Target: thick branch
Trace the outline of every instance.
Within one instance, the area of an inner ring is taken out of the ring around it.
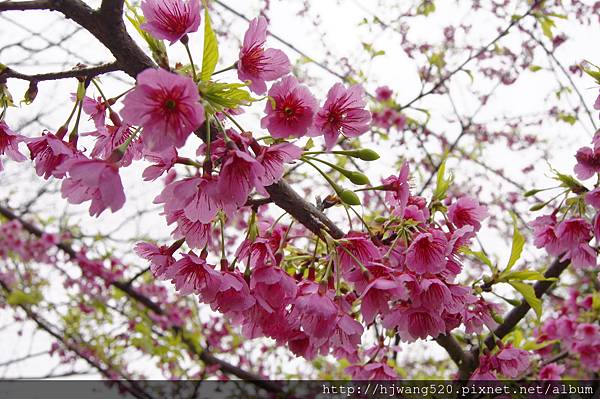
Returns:
[[[94,67],[82,68],[76,68],[67,71],[53,72],[31,75],[21,73],[9,68],[7,68],[0,73],[0,80],[4,78],[14,78],[34,82],[72,78],[90,78],[110,72],[116,71],[120,69],[119,64],[115,62],[98,65]]]
[[[0,12],[5,11],[15,11],[38,10],[54,10],[55,2],[52,0],[34,0],[32,1],[21,1],[17,2],[13,1],[8,1],[0,2]]]

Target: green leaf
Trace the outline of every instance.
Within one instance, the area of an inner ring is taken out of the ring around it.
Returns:
[[[508,283],[519,292],[520,292],[525,300],[531,307],[536,313],[539,321],[542,314],[542,302],[535,294],[534,288],[531,285],[517,281],[512,281]]]
[[[447,153],[445,153],[443,157],[442,161],[438,170],[436,182],[436,187],[433,194],[433,199],[439,201],[444,200],[446,193],[452,182],[453,178],[451,175],[447,178],[445,178],[446,166]]]
[[[508,273],[512,268],[516,262],[520,259],[524,245],[525,239],[518,229],[517,224],[516,217],[513,212],[511,215],[513,219],[513,235],[511,253],[509,260],[503,274]]]
[[[494,267],[492,262],[483,252],[479,251],[473,251],[467,248],[463,248],[463,253],[476,257],[479,260],[485,264],[490,267],[490,269],[494,270]]]
[[[518,272],[503,273],[500,277],[499,282],[506,282],[514,280],[522,281],[526,280],[527,281],[556,281],[556,278],[549,278],[545,277],[542,273],[535,271],[516,271]]]
[[[161,66],[168,69],[169,64],[166,47],[163,41],[155,38],[147,32],[142,29],[141,26],[145,20],[143,16],[139,14],[137,8],[133,6],[127,1],[125,3],[129,12],[126,16],[128,20],[147,44],[152,54],[152,58]]]
[[[539,342],[533,341],[528,341],[523,345],[520,348],[528,351],[539,350],[550,345],[555,345],[553,344],[558,343],[558,340],[550,340],[548,341]]]
[[[212,28],[207,6],[205,1],[204,3],[205,15],[204,44],[203,51],[202,69],[200,77],[202,81],[208,81],[215,70],[219,56],[218,43],[215,34]]]
[[[223,83],[206,81],[200,84],[200,89],[203,99],[207,102],[209,107],[208,111],[213,114],[228,109],[234,109],[240,106],[245,106],[250,105],[253,101],[257,101],[257,99],[253,98],[248,91],[243,89],[247,86],[242,83]]]
[[[548,17],[541,17],[540,22],[543,34],[549,39],[552,40],[554,36],[553,37],[552,28],[556,26],[555,25],[554,21]]]
[[[531,65],[529,68],[530,71],[535,72],[536,72],[542,69],[542,67],[540,66],[535,65]]]

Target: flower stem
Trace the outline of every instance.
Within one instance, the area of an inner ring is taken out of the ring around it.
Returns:
[[[182,39],[182,42],[185,48],[191,64],[191,66],[193,78],[194,81],[197,81],[197,76],[194,61],[190,50],[189,45],[187,40],[183,41]]]

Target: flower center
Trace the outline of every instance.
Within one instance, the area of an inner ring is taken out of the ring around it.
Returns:
[[[175,100],[171,99],[167,99],[164,104],[165,108],[169,110],[172,110],[176,108],[177,104]]]

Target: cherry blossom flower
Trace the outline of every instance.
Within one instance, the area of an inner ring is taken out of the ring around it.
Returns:
[[[101,96],[95,99],[85,96],[82,103],[82,108],[85,113],[90,116],[90,119],[93,120],[94,124],[97,129],[101,129],[105,126],[106,112],[107,106]],[[73,95],[75,101],[76,99],[76,95]]]
[[[307,335],[319,342],[323,342],[329,338],[333,334],[335,327],[335,320],[339,310],[332,299],[333,295],[332,293],[322,289],[320,285],[313,282],[307,282],[301,285],[297,297],[294,302],[294,307],[295,315],[300,319],[300,324]]]
[[[72,145],[63,141],[51,133],[45,132],[39,137],[30,139],[27,144],[30,151],[31,158],[35,163],[35,168],[38,176],[43,176],[45,180],[52,176],[62,179],[65,175],[65,171],[57,168],[65,161],[76,156],[76,151]]]
[[[405,208],[408,202],[410,194],[409,179],[410,169],[408,163],[404,162],[400,169],[398,176],[390,176],[382,180],[382,184],[386,187],[386,192],[385,196],[386,202],[395,207],[399,208],[402,216],[403,216]]]
[[[481,227],[481,221],[488,216],[487,208],[479,204],[479,202],[470,197],[462,197],[448,207],[448,218],[454,225],[460,228],[466,225],[470,225],[474,227],[477,232]]]
[[[0,121],[0,155],[6,155],[14,161],[19,162],[26,161],[26,156],[19,152],[18,144],[21,142],[25,142],[26,138],[12,131],[4,121]],[[3,169],[2,161],[0,158],[0,171],[4,170]]]
[[[267,20],[261,16],[250,21],[249,28],[245,34],[242,48],[240,49],[239,60],[237,66],[238,78],[243,81],[250,80],[251,82],[249,86],[250,90],[255,93],[261,95],[267,91],[266,81],[271,81],[276,80],[289,73],[291,69],[291,65],[287,56],[281,50],[269,48],[264,50],[267,32]]]
[[[302,150],[294,144],[288,143],[280,143],[264,148],[256,158],[256,160],[264,167],[264,174],[259,176],[261,185],[265,186],[269,186],[279,181],[282,177],[284,173],[284,163],[290,163],[300,158],[302,154]]]
[[[578,178],[584,180],[589,178],[600,171],[600,149],[594,149],[587,147],[581,147],[577,152],[575,156],[577,161],[577,163],[574,168],[574,170]]]
[[[406,252],[406,264],[409,269],[418,274],[431,273],[438,273],[442,271],[446,264],[446,257],[449,253],[449,247],[447,239],[444,233],[440,230],[432,229],[425,233],[418,234],[413,240]]]
[[[546,215],[538,217],[532,222],[529,224],[533,227],[534,241],[534,245],[538,248],[545,248],[550,255],[557,256],[562,253],[562,245],[556,233],[556,217],[553,215]]]
[[[173,44],[184,37],[188,33],[196,32],[199,27],[201,19],[200,6],[200,0],[144,0],[141,4],[141,8],[145,18],[145,22],[140,26],[145,30],[158,39],[163,39],[168,40]]]
[[[276,309],[281,309],[292,303],[292,301],[296,298],[297,288],[295,280],[279,267],[271,267],[267,266],[257,268],[252,271],[250,282],[250,287],[257,302],[266,312],[273,313]]]
[[[379,87],[378,87],[375,92],[377,101],[386,101],[390,99],[391,99],[393,92],[387,85]]]
[[[133,160],[138,160],[142,158],[142,144],[141,140],[130,137],[135,133],[129,125],[122,125],[120,126],[103,126],[96,131],[89,134],[97,137],[94,147],[90,155],[94,158],[99,158],[107,160],[113,153],[117,149],[128,140],[132,140],[128,145],[123,155],[117,164],[122,167],[129,166]]]
[[[389,329],[397,326],[401,339],[408,342],[414,341],[417,339],[424,339],[430,336],[434,338],[441,334],[445,333],[446,327],[443,319],[437,313],[425,308],[419,308],[396,306],[390,312],[383,320],[383,326]]]
[[[218,197],[221,202],[239,206],[244,205],[252,189],[256,187],[262,187],[261,181],[264,179],[265,169],[258,161],[248,154],[239,150],[229,150],[222,165],[218,180]]]
[[[145,169],[142,176],[145,181],[155,180],[166,172],[168,172],[174,166],[178,156],[177,150],[172,146],[160,152],[148,152],[145,154],[145,158],[154,164]]]
[[[593,207],[597,210],[600,210],[600,187],[599,187],[585,194],[584,199],[585,197],[585,202]]]
[[[113,213],[122,208],[125,202],[125,197],[117,166],[106,161],[79,157],[69,159],[63,162],[59,167],[59,173],[63,173],[68,175],[63,182],[61,188],[61,193],[63,197],[68,199],[70,203],[77,204],[87,201],[91,201],[89,212],[90,216],[99,216],[105,209],[110,208]]]
[[[392,380],[398,380],[399,377],[395,371],[385,362],[372,362],[365,365],[353,365],[346,368],[345,371],[352,376],[353,380],[377,380],[381,381]]]
[[[526,370],[529,365],[529,353],[523,349],[513,348],[510,344],[503,347],[495,356],[495,358],[498,362],[498,366],[497,370],[507,377],[515,378]]]
[[[226,315],[239,318],[239,313],[247,310],[255,304],[255,298],[251,295],[248,285],[241,274],[237,271],[231,272],[227,271],[221,273],[219,289],[214,293],[214,297],[209,296],[205,291],[200,295],[203,302],[209,303],[214,311],[218,311]]]
[[[137,255],[149,261],[150,263],[150,269],[155,278],[160,279],[166,279],[169,274],[169,270],[172,264],[175,263],[175,260],[170,252],[168,247],[164,246],[159,247],[156,245],[144,242],[140,242],[133,248]]]
[[[205,121],[204,109],[200,101],[198,90],[192,79],[161,69],[149,68],[138,75],[136,88],[127,94],[123,101],[124,106],[122,113],[125,122],[142,126],[144,146],[152,151],[162,151],[171,146],[182,147],[190,134]]]
[[[187,254],[183,254],[182,258],[174,263],[165,277],[171,279],[177,290],[183,295],[194,293],[199,294],[204,297],[214,298],[221,285],[221,274],[215,270],[213,266],[207,263],[205,259],[201,258],[191,252]]]
[[[337,248],[337,261],[343,273],[348,273],[355,269],[361,269],[357,261],[365,265],[376,261],[382,257],[379,250],[370,239],[368,234],[351,231],[342,239],[341,239]]]
[[[299,84],[296,78],[292,76],[286,76],[280,81],[274,84],[270,89],[268,93],[269,99],[266,103],[265,110],[266,115],[261,121],[261,127],[266,128],[273,138],[301,137],[306,135],[313,124],[314,117],[318,109],[318,103],[307,87]]]
[[[365,109],[366,105],[363,88],[359,85],[354,85],[347,90],[342,83],[337,83],[329,90],[326,101],[315,117],[315,128],[311,136],[324,134],[326,150],[330,150],[334,147],[340,134],[342,134],[347,137],[357,137],[369,130],[371,119],[371,115],[369,111]]]
[[[561,380],[561,377],[565,370],[565,367],[556,363],[551,363],[546,365],[540,370],[539,375],[539,380],[552,380],[554,381]]]

